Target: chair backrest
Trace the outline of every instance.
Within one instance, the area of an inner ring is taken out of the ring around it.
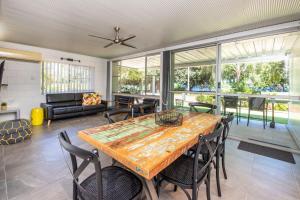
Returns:
[[[115,97],[116,107],[126,107],[130,108],[134,103],[134,99],[133,97],[125,96],[120,96],[116,95]]]
[[[149,113],[151,113],[156,112],[157,108],[159,105],[159,101],[158,99],[148,98],[144,98],[143,100],[143,104],[146,105],[151,105],[151,107],[150,108],[146,108],[146,110],[144,110],[144,112]]]
[[[228,113],[228,115],[227,116],[222,118],[222,122],[224,126],[222,137],[222,143],[224,143],[228,136],[230,128],[231,128],[232,122],[234,118],[234,113]]]
[[[70,154],[72,165],[72,170],[70,169],[71,174],[73,177],[73,189],[77,190],[75,191],[77,192],[73,192],[73,195],[77,195],[83,199],[84,199],[82,195],[89,197],[89,199],[93,199],[98,200],[102,199],[103,195],[101,169],[101,165],[97,154],[80,148],[71,144],[71,142],[66,132],[64,131],[59,134],[59,141],[62,148]],[[97,188],[96,187],[97,191],[98,192],[94,193],[89,192],[80,185],[80,182],[79,177],[86,168],[91,162],[94,165],[96,174]],[[83,159],[82,163],[78,166],[77,163],[77,157]]]
[[[249,107],[250,110],[263,111],[265,108],[266,99],[262,97],[248,97],[248,101]]]
[[[127,120],[130,114],[131,110],[129,109],[116,109],[118,110],[109,111],[104,113],[104,117],[107,118],[107,119],[110,125],[111,124],[116,122],[116,121],[112,119],[112,115],[113,116],[124,114],[125,115],[123,119],[117,121]]]
[[[159,101],[158,99],[148,98],[144,98],[143,100],[143,104],[149,104],[154,105],[158,105]]]
[[[234,108],[238,107],[238,96],[224,96],[224,107],[229,108]]]
[[[217,110],[217,106],[213,104],[206,103],[200,102],[191,102],[190,104],[189,102],[190,110],[190,111],[201,112],[195,107],[202,107],[207,108],[209,109],[205,112],[207,113],[213,113],[216,108]]]
[[[197,183],[197,174],[202,174],[205,170],[209,170],[210,164],[212,161],[217,152],[217,150],[219,146],[222,133],[224,126],[221,124],[223,123],[218,123],[215,128],[213,132],[207,135],[200,136],[197,148],[194,159],[193,174],[194,180],[193,178],[194,183]],[[206,163],[200,170],[200,172],[198,172],[198,165],[199,155],[201,151],[201,150],[205,145],[208,150],[208,155],[209,153],[207,160],[205,161]],[[211,142],[216,142],[216,147],[214,150],[211,145],[213,143]]]

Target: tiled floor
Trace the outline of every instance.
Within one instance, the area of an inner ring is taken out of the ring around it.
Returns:
[[[72,141],[83,148],[90,148],[88,145],[78,139],[76,135],[77,130],[107,123],[101,115],[90,116],[90,117],[71,119],[53,122],[50,128],[35,127],[32,139],[25,142],[14,145],[6,146],[0,146],[0,200],[65,200],[72,199],[71,182],[71,177],[66,166],[62,153],[57,140],[57,133],[61,130],[67,130],[71,136]],[[228,180],[221,179],[222,197],[217,197],[215,178],[213,173],[211,187],[212,199],[249,200],[264,200],[268,199],[277,200],[293,200],[300,199],[300,155],[294,155],[297,164],[295,165],[272,159],[246,152],[237,149],[238,141],[228,140],[226,151],[226,159],[228,175]],[[186,199],[185,195],[180,189],[176,192],[172,192],[172,187],[166,184],[162,190],[160,199],[169,200],[173,199],[177,200]],[[111,164],[111,159],[102,154],[101,161],[103,166]],[[206,199],[204,185],[200,187],[199,199]]]
[[[241,118],[241,120],[237,126],[235,118],[233,125],[232,123],[232,128],[229,135],[235,138],[240,138],[244,140],[257,141],[277,146],[279,148],[284,148],[296,150],[300,150],[293,139],[286,126],[287,125],[276,123],[276,128],[270,128],[269,126],[269,122],[265,129],[263,129],[263,125],[262,121],[254,120],[250,120],[249,126],[247,128],[247,119],[245,118]]]

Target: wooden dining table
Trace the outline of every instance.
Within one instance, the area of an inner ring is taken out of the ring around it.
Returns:
[[[144,188],[148,199],[154,200],[158,199],[154,184],[152,180],[155,176],[167,167],[190,148],[197,143],[200,135],[204,134],[208,134],[212,132],[216,124],[221,120],[221,116],[204,113],[186,112],[183,113],[183,122],[181,126],[173,127],[160,126],[155,123],[155,118],[154,114],[147,115],[118,122],[117,123],[104,125],[79,131],[78,136],[85,141],[114,159],[139,176],[143,182]]]

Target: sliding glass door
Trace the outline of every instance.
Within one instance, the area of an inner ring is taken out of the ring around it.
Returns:
[[[294,140],[298,138],[298,144],[300,140],[299,134],[292,137],[287,128],[298,130],[300,126],[297,118],[299,115],[299,83],[298,79],[300,51],[300,32],[292,32],[248,39],[221,43],[217,45],[174,51],[171,54],[171,61],[170,84],[171,88],[169,97],[170,107],[184,107],[188,108],[188,103],[197,101],[215,104],[219,107],[219,113],[224,114],[224,96],[237,96],[239,100],[238,105],[238,111],[242,117],[238,126],[234,125],[234,131],[231,131],[231,137],[246,140],[251,140],[256,142],[269,144],[279,147],[296,149],[298,148]],[[249,126],[247,128],[248,106],[248,97],[261,97],[266,99],[268,120],[267,128],[263,130],[262,119],[263,116],[261,111],[251,111]],[[233,112],[237,112],[236,108],[229,109],[225,111]]]

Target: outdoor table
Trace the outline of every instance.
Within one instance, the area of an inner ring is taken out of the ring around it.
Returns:
[[[216,124],[221,121],[221,116],[204,113],[186,112],[185,110],[184,114],[182,126],[172,127],[159,126],[155,124],[154,114],[147,115],[115,123],[79,131],[78,136],[85,141],[114,159],[138,175],[143,182],[145,191],[148,199],[157,200],[158,198],[152,179],[179,157],[198,142],[198,137],[202,134],[207,134],[212,132]]]

